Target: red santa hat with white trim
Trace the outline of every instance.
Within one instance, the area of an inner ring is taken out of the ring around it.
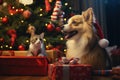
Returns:
[[[94,13],[93,15],[93,24],[96,32],[100,39],[99,42],[98,42],[101,47],[104,48],[108,47],[109,43],[110,42],[106,39],[105,38],[101,27],[96,19]]]

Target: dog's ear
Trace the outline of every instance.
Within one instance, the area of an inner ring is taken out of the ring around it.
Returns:
[[[93,21],[93,9],[92,8],[88,8],[86,11],[82,12],[82,14],[84,18],[85,21],[89,23],[92,23]]]

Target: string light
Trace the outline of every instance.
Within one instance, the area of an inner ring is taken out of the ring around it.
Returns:
[[[49,25],[47,24],[46,22],[45,26]]]
[[[65,21],[68,19],[64,18],[64,22]]]
[[[40,16],[43,16],[43,14],[40,14]]]
[[[4,46],[0,46],[1,50],[3,47]]]
[[[21,20],[22,23],[25,21]]]
[[[12,46],[8,47],[11,49],[12,49]]]
[[[44,10],[42,9],[41,7],[40,11]]]
[[[46,39],[45,38],[42,40],[46,42]]]
[[[72,8],[73,7],[69,7],[70,11]]]
[[[68,49],[64,49],[64,52],[68,51],[66,50]]]
[[[4,46],[7,48],[8,46],[9,45]]]
[[[69,5],[67,4],[69,3],[65,3],[65,6]]]
[[[60,40],[64,40],[61,36]]]
[[[26,43],[29,43],[29,40],[26,40]]]

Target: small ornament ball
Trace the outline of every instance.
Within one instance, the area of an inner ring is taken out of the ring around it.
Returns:
[[[51,23],[47,25],[47,30],[49,31],[53,31],[54,29],[54,25]]]
[[[61,32],[61,28],[60,27],[56,27],[56,31],[59,32]]]
[[[23,17],[27,19],[28,18],[31,16],[31,12],[29,10],[25,10],[23,13]]]
[[[7,23],[8,22],[8,18],[7,17],[3,17],[2,19],[2,23]]]
[[[18,46],[18,49],[21,50],[25,50],[24,44],[23,46],[22,44]]]

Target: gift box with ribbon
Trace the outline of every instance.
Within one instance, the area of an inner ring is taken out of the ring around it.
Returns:
[[[61,64],[57,63],[59,64],[53,63],[55,64],[49,64],[48,69],[48,76],[50,80],[92,80],[92,76],[90,75],[92,75],[91,71],[92,73],[92,66],[83,64]]]

